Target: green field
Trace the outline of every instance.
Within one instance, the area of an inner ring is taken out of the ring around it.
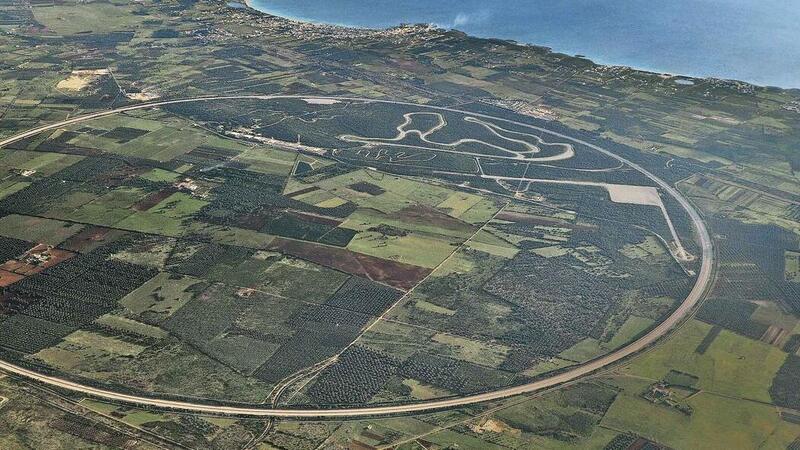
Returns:
[[[657,406],[633,395],[624,394],[619,397],[605,416],[601,424],[614,429],[632,429],[651,439],[674,448],[693,448],[701,442],[702,447],[712,449],[747,448],[784,448],[794,440],[800,431],[800,426],[781,420],[773,407],[745,400],[736,400],[705,393],[701,393],[688,401],[695,411],[689,417],[661,406]],[[674,431],[681,430],[680,434]]]
[[[138,16],[131,14],[129,9],[126,14],[119,14],[120,6],[109,3],[107,4],[81,5],[71,5],[67,8],[47,7],[36,8],[34,12],[36,19],[54,31],[66,35],[84,32],[104,32],[122,30],[134,28],[143,20]]]
[[[192,298],[192,293],[186,291],[191,287],[203,281],[189,276],[175,277],[168,273],[162,272],[120,300],[120,304],[135,314],[141,314],[145,312],[153,312],[165,316],[169,316],[181,307]]]
[[[57,245],[80,231],[84,225],[43,218],[18,215],[8,215],[0,218],[0,235],[37,243],[43,243],[51,245]]]
[[[626,373],[658,380],[665,376],[672,369],[689,373],[699,378],[697,387],[721,395],[729,395],[759,401],[770,402],[769,391],[771,379],[786,358],[786,354],[771,346],[739,336],[727,331],[722,331],[704,354],[700,355],[695,350],[711,327],[701,322],[693,321],[685,326],[669,340],[669,344],[646,354],[626,369]],[[756,372],[760,376],[750,376]]]

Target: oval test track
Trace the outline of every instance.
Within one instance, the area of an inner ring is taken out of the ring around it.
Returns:
[[[422,401],[400,405],[325,409],[272,408],[231,404],[212,405],[131,395],[98,388],[43,374],[0,360],[0,369],[21,376],[49,385],[107,400],[188,412],[245,416],[301,417],[352,417],[386,415],[427,411],[457,407],[540,391],[573,381],[597,371],[644,350],[681,323],[701,300],[711,279],[714,266],[712,240],[700,215],[689,202],[672,186],[633,162],[595,145],[563,134],[525,123],[452,108],[427,106],[407,102],[346,97],[329,97],[309,95],[242,95],[238,96],[211,96],[143,103],[75,117],[56,123],[35,128],[0,141],[0,148],[9,144],[42,132],[85,121],[124,112],[173,104],[207,101],[234,100],[322,99],[392,104],[442,110],[500,121],[536,130],[589,147],[632,167],[646,176],[681,204],[690,216],[700,240],[702,252],[702,261],[696,282],[686,299],[663,321],[645,335],[623,347],[598,358],[575,366],[561,373],[530,383],[483,393],[439,400]]]

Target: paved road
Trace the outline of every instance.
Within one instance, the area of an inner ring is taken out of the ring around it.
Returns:
[[[519,122],[451,108],[434,108],[441,110],[466,114],[525,127],[589,147],[628,165],[641,172],[678,201],[690,216],[701,244],[702,261],[695,285],[683,303],[665,320],[645,335],[633,342],[604,356],[571,368],[563,372],[535,382],[479,394],[440,400],[424,401],[401,405],[336,409],[310,409],[270,408],[257,406],[225,405],[211,405],[130,395],[85,385],[56,377],[46,375],[0,360],[0,369],[53,386],[108,400],[153,407],[199,413],[246,416],[305,417],[347,417],[372,416],[429,411],[464,406],[539,391],[573,381],[600,370],[646,349],[682,322],[704,296],[707,287],[712,278],[713,256],[712,240],[700,215],[689,202],[672,186],[636,164],[596,145],[539,127]],[[205,101],[248,99],[261,100],[309,98],[309,96],[214,96],[144,103],[81,116],[30,130],[0,141],[0,147],[41,132],[93,119],[123,112],[174,104]],[[378,103],[391,103],[419,107],[413,103],[345,97],[316,97],[312,98],[352,101],[368,101]]]

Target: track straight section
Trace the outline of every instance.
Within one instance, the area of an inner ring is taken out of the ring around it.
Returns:
[[[585,141],[529,124],[451,108],[426,106],[407,102],[347,97],[330,97],[291,95],[241,95],[237,96],[210,96],[143,103],[76,117],[60,122],[35,128],[0,141],[0,147],[45,131],[124,112],[182,103],[231,100],[324,99],[405,105],[452,112],[515,125],[531,129],[585,146],[617,160],[642,173],[677,201],[689,214],[700,242],[702,253],[702,261],[695,285],[684,301],[662,322],[645,335],[633,342],[604,356],[575,366],[565,371],[531,383],[484,393],[460,397],[389,406],[321,409],[273,408],[232,404],[212,405],[131,395],[98,388],[47,375],[0,360],[0,368],[4,371],[49,385],[107,400],[143,406],[198,413],[243,416],[296,417],[347,417],[374,416],[421,412],[458,407],[536,392],[571,382],[598,371],[633,355],[649,347],[681,323],[702,299],[711,280],[714,263],[712,240],[700,215],[686,198],[672,186],[654,175],[641,166],[603,148]]]

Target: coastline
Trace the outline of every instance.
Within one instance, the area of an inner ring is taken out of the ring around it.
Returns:
[[[420,31],[426,27],[432,31],[462,33],[466,38],[482,40],[502,42],[508,45],[529,48],[544,49],[556,55],[577,59],[588,62],[596,66],[600,66],[612,69],[616,68],[654,75],[669,79],[680,81],[676,83],[685,87],[703,81],[714,81],[733,84],[744,87],[749,86],[753,88],[776,89],[791,91],[800,91],[800,87],[788,87],[763,84],[732,78],[696,75],[683,72],[676,72],[664,71],[646,67],[624,64],[618,64],[597,60],[598,56],[586,55],[581,53],[571,54],[549,46],[528,42],[522,42],[512,39],[473,35],[457,28],[442,28],[433,23],[399,24],[383,28],[373,27],[366,27],[318,21],[283,14],[273,11],[258,8],[253,4],[253,0],[239,0],[248,9],[254,12],[299,25],[362,32],[382,33],[408,26],[418,26]]]

